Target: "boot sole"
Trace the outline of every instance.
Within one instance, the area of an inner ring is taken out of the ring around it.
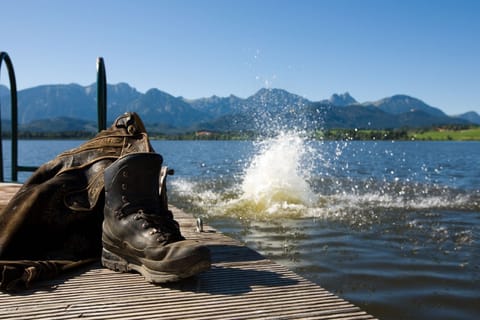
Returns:
[[[151,269],[136,261],[129,261],[125,258],[118,255],[104,248],[103,247],[101,262],[104,267],[119,272],[126,272],[135,271],[141,274],[147,282],[154,283],[165,283],[177,281],[187,278],[204,271],[210,269],[210,260],[200,259],[194,264],[189,266],[188,270],[176,273],[164,272]]]

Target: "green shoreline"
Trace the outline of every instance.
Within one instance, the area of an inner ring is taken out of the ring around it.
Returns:
[[[305,133],[307,137],[318,140],[331,141],[402,141],[480,141],[480,126],[472,126],[470,127],[445,127],[422,129],[396,129],[378,130],[356,129],[335,129],[321,130]],[[153,140],[256,140],[262,136],[253,132],[224,132],[202,131],[190,132],[170,134],[151,132],[149,137]],[[40,139],[45,140],[52,139],[59,139],[63,140],[74,139],[91,139],[96,133],[80,131],[48,132],[21,132],[19,134],[19,139],[27,139],[31,140]],[[10,135],[4,132],[3,139],[9,139]]]
[[[318,132],[316,137],[314,138],[328,140],[359,140],[363,141],[380,140],[411,141],[480,141],[480,127],[456,128],[448,128],[438,127],[440,128],[416,129],[403,129],[381,130],[346,129],[327,130],[326,132]]]

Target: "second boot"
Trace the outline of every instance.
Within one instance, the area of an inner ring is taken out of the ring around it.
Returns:
[[[159,176],[163,158],[157,153],[132,153],[119,158],[104,171],[105,187],[105,201],[102,240],[103,245],[102,260],[103,266],[116,271],[126,272],[134,270],[143,275],[148,282],[159,283],[174,281],[194,275],[210,268],[210,253],[208,248],[192,240],[186,240],[181,234],[178,223],[174,220],[171,211],[165,209],[165,204],[162,204],[159,194]]]

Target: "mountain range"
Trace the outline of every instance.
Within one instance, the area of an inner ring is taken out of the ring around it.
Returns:
[[[169,133],[204,130],[217,131],[267,131],[295,127],[305,129],[353,128],[388,129],[409,127],[414,128],[444,125],[457,125],[480,124],[480,116],[474,111],[456,116],[448,116],[438,108],[431,106],[416,98],[405,95],[396,95],[372,102],[358,102],[348,93],[334,94],[328,99],[317,101],[311,101],[300,96],[281,89],[261,89],[250,97],[242,98],[232,95],[225,97],[212,96],[207,98],[191,99],[176,97],[158,89],[151,89],[143,94],[124,82],[107,86],[107,118],[109,124],[119,115],[127,111],[137,112],[146,124],[148,130]],[[96,84],[85,86],[74,84],[61,84],[57,85],[43,85],[18,91],[18,117],[21,130],[40,131],[83,130],[94,131],[96,127]],[[1,112],[3,121],[10,119],[9,88],[0,85]]]

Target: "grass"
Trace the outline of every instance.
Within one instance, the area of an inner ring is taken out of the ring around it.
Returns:
[[[447,140],[456,141],[480,141],[480,127],[475,128],[471,128],[462,130],[455,130],[443,129],[439,128],[426,131],[415,131],[409,132],[409,137],[413,140],[421,140],[444,141],[449,141]]]

